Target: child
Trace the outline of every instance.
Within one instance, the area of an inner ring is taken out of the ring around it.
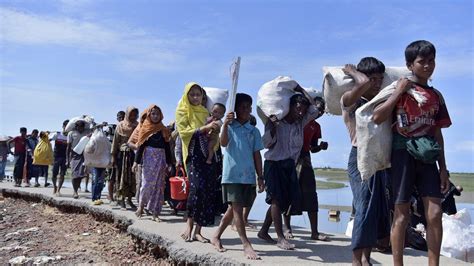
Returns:
[[[348,130],[352,147],[349,157],[348,164],[348,174],[350,185],[353,195],[353,205],[355,210],[354,225],[352,233],[351,246],[353,254],[353,264],[357,265],[364,264],[370,264],[370,257],[372,249],[377,244],[377,239],[381,239],[389,236],[389,227],[388,212],[385,194],[385,185],[387,177],[385,170],[379,171],[373,176],[366,181],[362,181],[361,177],[357,164],[357,158],[356,119],[355,114],[356,110],[376,96],[380,91],[386,66],[380,61],[373,57],[366,57],[361,59],[356,68],[355,66],[349,64],[344,67],[343,71],[354,79],[354,84],[350,91],[344,93],[341,99],[342,116]]]
[[[248,94],[238,93],[236,97],[235,107],[237,118],[236,120],[232,112],[228,114],[224,123],[221,138],[221,145],[226,148],[223,165],[222,188],[224,202],[229,203],[228,208],[219,225],[211,242],[220,253],[225,251],[221,243],[221,235],[234,218],[238,233],[244,248],[244,253],[247,258],[254,260],[259,258],[248,239],[246,235],[245,226],[243,215],[243,207],[250,207],[253,202],[255,195],[255,172],[258,177],[259,192],[263,191],[264,187],[262,173],[262,162],[260,152],[263,148],[263,145],[259,130],[249,123],[252,103],[252,99]]]
[[[208,135],[208,154],[206,163],[208,164],[212,164],[212,160],[215,152],[215,147],[218,143],[219,139],[220,128],[222,124],[221,120],[224,116],[226,109],[226,108],[223,104],[219,103],[215,103],[211,111],[211,115],[207,120],[207,124],[214,122],[214,121],[219,123],[219,129],[210,131]]]
[[[449,174],[447,170],[444,153],[444,142],[441,128],[447,128],[452,124],[443,98],[440,92],[427,84],[434,71],[436,51],[433,44],[424,40],[419,40],[408,45],[405,51],[406,65],[413,75],[410,79],[402,78],[398,81],[394,93],[383,103],[374,110],[373,121],[379,124],[390,118],[394,117],[393,140],[391,160],[392,190],[395,202],[391,239],[393,259],[395,265],[402,265],[405,236],[405,230],[409,222],[410,198],[415,187],[422,198],[427,222],[427,237],[429,265],[439,265],[439,260],[442,235],[442,226],[441,219],[442,215],[441,200],[443,196],[449,189]],[[406,144],[422,140],[428,144],[426,150],[437,153],[438,157],[431,157],[421,156]],[[413,97],[405,92],[412,88],[427,97],[425,104],[419,105]]]
[[[267,195],[265,200],[270,206],[267,212],[265,220],[258,234],[258,237],[270,243],[276,244],[280,248],[286,250],[294,249],[295,246],[287,241],[284,236],[282,228],[282,214],[301,214],[301,201],[299,187],[296,170],[296,163],[299,157],[303,143],[303,134],[305,126],[319,115],[316,104],[306,91],[298,85],[293,91],[303,93],[303,95],[297,94],[291,97],[290,102],[290,112],[280,121],[276,121],[276,116],[271,116],[265,126],[265,132],[262,139],[265,146],[268,150],[265,154],[264,172],[264,176]],[[268,233],[272,222],[273,222],[278,238],[276,242]]]

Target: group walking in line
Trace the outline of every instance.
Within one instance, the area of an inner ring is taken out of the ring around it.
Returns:
[[[187,212],[181,236],[184,242],[198,241],[212,244],[219,253],[227,251],[220,238],[229,225],[235,229],[242,243],[245,257],[252,260],[260,258],[246,234],[246,228],[256,228],[247,219],[258,192],[266,192],[265,201],[269,206],[257,237],[286,251],[298,248],[290,241],[294,237],[290,217],[307,211],[311,229],[310,239],[317,241],[331,241],[330,237],[318,231],[318,197],[311,155],[328,149],[328,143],[323,141],[321,127],[317,121],[325,112],[325,100],[320,97],[312,97],[298,84],[294,89],[295,94],[289,99],[289,113],[280,119],[273,115],[265,118],[263,136],[256,126],[256,121],[252,113],[252,96],[242,93],[235,94],[235,110],[226,110],[226,103],[216,103],[208,112],[205,88],[192,81],[186,86],[176,109],[174,122],[167,126],[163,124],[164,116],[160,106],[153,104],[141,112],[136,107],[129,107],[117,114],[118,125],[106,132],[110,149],[103,151],[103,156],[110,156],[110,165],[98,167],[88,167],[84,153],[76,152],[75,148],[83,137],[104,131],[104,125],[93,125],[81,120],[75,122],[73,130],[66,132],[67,120],[62,123],[63,131],[53,133],[35,130],[27,137],[27,128],[20,128],[20,135],[6,142],[0,142],[0,162],[3,169],[7,154],[13,147],[15,159],[14,186],[30,186],[31,179],[35,178],[35,186],[39,186],[38,177],[45,177],[44,187],[48,187],[48,165],[53,165],[52,182],[54,194],[60,196],[67,170],[70,167],[74,198],[79,198],[78,191],[83,179],[92,175],[92,202],[100,206],[102,188],[108,183],[108,199],[124,209],[128,207],[136,211],[136,216],[150,215],[159,223],[165,201],[172,208]],[[435,68],[436,49],[430,42],[422,40],[410,43],[405,50],[406,65],[413,75],[400,78],[392,95],[375,108],[372,119],[375,124],[392,121],[393,140],[391,155],[391,168],[378,171],[367,180],[362,179],[357,162],[358,150],[356,112],[360,107],[369,102],[381,91],[385,68],[381,60],[373,57],[363,57],[357,65],[348,64],[341,70],[353,79],[352,88],[343,94],[340,100],[343,121],[347,127],[351,148],[347,164],[348,177],[353,197],[353,225],[351,245],[354,265],[370,265],[372,248],[381,247],[391,248],[394,265],[402,265],[407,227],[410,221],[410,202],[414,193],[421,196],[427,230],[426,239],[430,265],[438,265],[442,235],[441,216],[443,212],[442,200],[451,187],[444,154],[444,143],[441,129],[452,125],[442,93],[427,84]],[[184,189],[190,190],[185,200],[174,200],[170,194],[170,178],[178,172],[182,172]],[[201,229],[214,224],[219,215],[220,221],[212,236],[204,236]],[[419,104],[408,92],[409,88],[415,90],[427,98],[425,104]],[[425,151],[412,150],[407,143],[421,141],[429,144]],[[276,234],[275,239],[268,233],[272,224]],[[132,198],[137,198],[138,206],[133,203]],[[97,143],[92,153],[101,147]]]

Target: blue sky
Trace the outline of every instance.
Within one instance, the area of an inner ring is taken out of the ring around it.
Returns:
[[[102,1],[98,0],[18,1],[0,0],[0,134],[16,135],[20,126],[45,130],[58,130],[63,120],[81,114],[91,114],[99,121],[113,121],[117,111],[133,105],[142,109],[153,102],[164,109],[165,121],[173,120],[175,106],[187,81],[196,81],[204,86],[230,88],[229,66],[234,58],[242,56],[239,91],[248,93],[255,98],[261,85],[279,75],[290,75],[305,87],[319,88],[322,83],[322,67],[355,63],[363,56],[376,56],[388,66],[404,66],[404,50],[407,44],[417,39],[428,39],[437,47],[437,64],[432,84],[444,94],[453,123],[451,128],[444,130],[448,168],[452,171],[474,172],[473,13],[473,1],[203,1]],[[329,150],[313,156],[313,165],[318,166],[346,167],[350,144],[341,116],[326,116],[320,119],[324,140],[329,141]]]

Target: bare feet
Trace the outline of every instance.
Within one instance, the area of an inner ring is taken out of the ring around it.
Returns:
[[[272,244],[276,244],[278,242],[274,240],[268,233],[264,233],[260,231],[257,235],[258,237],[259,238],[267,242]]]
[[[192,242],[193,240],[193,238],[191,236],[191,232],[186,231],[180,235],[182,239],[186,242]]]
[[[261,259],[257,254],[251,245],[250,244],[248,245],[244,245],[244,253],[247,259],[253,260],[257,260]]]
[[[79,197],[78,193],[76,192],[74,192],[73,197],[74,199],[78,199]]]
[[[286,239],[293,239],[294,237],[294,235],[293,235],[291,230],[289,230],[285,232],[284,235]]]
[[[245,224],[245,225],[247,229],[249,229],[256,230],[257,228],[257,226],[248,222]]]
[[[138,218],[141,218],[143,214],[143,208],[139,208],[136,212],[137,213],[135,213]]]
[[[195,234],[193,238],[193,240],[196,240],[202,243],[210,243],[210,240],[204,237],[200,234]]]
[[[328,236],[321,233],[317,233],[319,234],[311,235],[311,239],[313,240],[322,241],[330,241],[330,238]]]
[[[210,241],[210,242],[218,252],[223,252],[227,251],[222,245],[221,240],[219,238],[215,237],[213,237]]]
[[[295,248],[295,245],[288,242],[286,239],[282,238],[283,239],[279,239],[277,243],[277,246],[282,249],[287,250],[291,250]]]
[[[156,215],[153,215],[152,218],[153,221],[159,222],[163,221]]]

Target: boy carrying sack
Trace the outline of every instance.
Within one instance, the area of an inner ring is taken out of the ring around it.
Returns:
[[[442,217],[441,200],[449,188],[449,174],[447,170],[444,153],[444,142],[441,128],[447,128],[452,124],[443,98],[440,92],[427,84],[434,71],[436,51],[434,45],[427,41],[421,40],[409,44],[405,51],[406,66],[414,73],[410,79],[404,78],[400,79],[393,94],[383,103],[376,108],[374,112],[373,120],[377,125],[392,117],[394,118],[393,135],[391,162],[392,189],[395,202],[395,210],[392,227],[391,240],[394,265],[402,265],[405,236],[405,230],[410,218],[410,198],[415,187],[422,198],[427,222],[427,237],[429,265],[439,265],[439,260],[442,235]],[[413,97],[406,93],[411,87],[427,98],[426,102],[419,105]]]

